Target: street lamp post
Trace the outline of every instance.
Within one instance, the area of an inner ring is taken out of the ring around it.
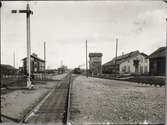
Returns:
[[[31,66],[30,62],[31,64],[30,60],[31,48],[30,33],[30,14],[34,14],[33,13],[30,9],[29,4],[28,5],[27,3],[26,10],[18,10],[20,11],[16,10],[12,10],[12,13],[26,13],[26,17],[27,31],[27,74],[28,72],[27,79],[27,87],[30,88],[32,87],[30,78],[31,76],[31,69],[30,64]]]

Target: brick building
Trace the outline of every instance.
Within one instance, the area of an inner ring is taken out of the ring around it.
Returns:
[[[89,63],[89,70],[92,75],[92,76],[97,75],[102,73],[102,53],[89,53],[89,60],[90,58]]]
[[[37,55],[38,54],[33,53],[31,56],[31,62],[30,60],[31,64],[30,66],[31,68],[31,73],[40,73],[44,72],[45,68],[45,61],[44,60],[39,58]],[[27,71],[26,73],[27,69],[27,57],[21,60],[23,60],[23,70],[26,75]]]

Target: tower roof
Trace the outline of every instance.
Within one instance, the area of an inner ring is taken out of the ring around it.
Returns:
[[[89,57],[102,57],[102,53],[89,53]]]

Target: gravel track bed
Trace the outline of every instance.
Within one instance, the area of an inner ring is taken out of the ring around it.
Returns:
[[[83,76],[78,76],[73,82],[72,86],[72,90],[71,97],[72,95],[71,106],[72,106],[70,111],[71,115],[71,122],[75,124],[98,123],[114,123],[118,124],[125,123],[131,123],[133,124],[142,123],[146,120],[149,123],[164,123],[164,119],[165,113],[164,109],[165,105],[165,87],[155,87],[129,82],[118,81],[114,80],[110,80],[95,78],[87,78]]]

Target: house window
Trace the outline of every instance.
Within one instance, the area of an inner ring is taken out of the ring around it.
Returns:
[[[37,72],[37,67],[35,67],[34,70],[34,72]]]
[[[142,56],[140,61],[142,62],[140,63],[143,63],[143,59]]]
[[[128,71],[130,74],[130,66],[128,66]]]
[[[142,75],[143,71],[143,66],[140,66],[140,72]]]
[[[148,72],[147,67],[146,65],[144,68],[144,72],[147,73]]]
[[[122,68],[122,72],[126,72],[126,66],[123,66]]]
[[[37,62],[34,62],[34,66],[37,66]]]
[[[31,57],[30,60],[33,61],[34,61],[34,58]]]

